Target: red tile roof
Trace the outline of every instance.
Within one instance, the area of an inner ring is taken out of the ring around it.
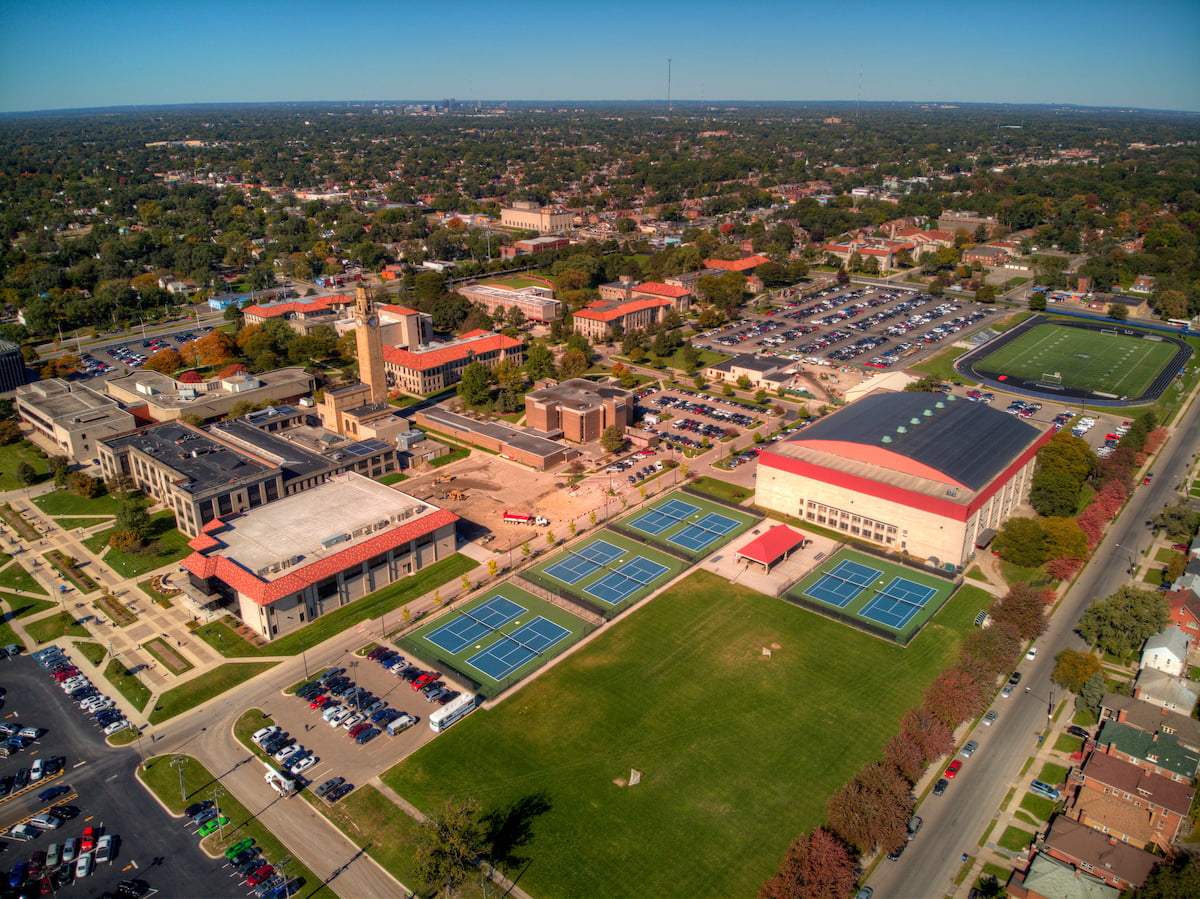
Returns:
[[[353,303],[353,298],[344,294],[334,294],[300,300],[264,305],[253,305],[246,307],[243,311],[243,315],[252,315],[262,318],[270,318],[282,316],[291,313],[315,311]]]
[[[761,564],[769,565],[806,540],[804,536],[784,524],[780,524],[773,527],[738,550],[737,555],[743,556]]]
[[[611,322],[628,314],[646,309],[663,307],[671,305],[670,300],[663,298],[651,297],[624,302],[605,310],[590,308],[574,312],[574,318],[602,322]]]
[[[401,367],[417,370],[427,370],[467,358],[471,354],[477,355],[498,350],[512,350],[521,346],[523,341],[481,330],[475,330],[462,336],[467,342],[456,343],[450,346],[418,352],[387,346],[383,346],[384,361]]]
[[[734,260],[708,259],[704,260],[705,266],[709,268],[722,269],[729,271],[745,272],[759,265],[770,261],[768,257],[760,255],[753,255],[742,259]]]
[[[268,582],[223,555],[206,555],[199,549],[180,563],[185,569],[201,578],[216,577],[260,605],[268,605],[388,550],[399,546],[459,520],[458,516],[447,510],[437,511],[374,536],[358,544],[307,565],[290,569],[277,579]],[[193,545],[202,538],[196,538],[188,545]]]
[[[633,288],[633,293],[645,293],[657,296],[668,297],[682,297],[690,295],[691,291],[683,287],[656,282],[645,282]]]
[[[413,309],[409,307],[395,304],[382,304],[378,306],[378,310],[383,313],[390,313],[403,316],[409,316],[419,314],[418,310]]]

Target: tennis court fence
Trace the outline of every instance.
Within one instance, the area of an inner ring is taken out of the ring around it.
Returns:
[[[844,545],[851,550],[879,558],[890,563],[900,565],[922,573],[932,575],[950,582],[956,587],[961,585],[963,579],[961,569],[956,569],[949,571],[940,566],[936,567],[927,565],[921,560],[885,550],[877,546],[851,539],[842,538]]]
[[[750,515],[756,517],[760,517],[756,512],[724,498],[705,493],[695,488],[688,484],[684,484],[677,487],[681,492],[698,499],[724,507],[744,515]]]
[[[705,556],[711,552],[711,547],[701,552],[689,552],[682,547],[669,543],[665,540],[654,540],[654,548],[685,562],[694,562],[697,558]],[[616,521],[607,525],[607,529],[611,530],[618,534],[643,544],[650,538],[644,533],[625,526]]]
[[[527,578],[527,571],[520,576],[512,578],[513,585],[525,590],[538,597],[581,618],[594,628],[599,626],[607,620],[602,609],[597,605],[591,603],[585,599],[568,594],[561,595],[533,582]]]
[[[795,592],[785,592],[779,597],[785,601],[825,617],[847,625],[868,634],[898,645],[905,648],[922,628],[914,628],[903,634],[876,626],[864,619],[843,612],[835,608],[809,600]]]

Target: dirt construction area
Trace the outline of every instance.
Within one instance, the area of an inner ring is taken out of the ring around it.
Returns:
[[[496,537],[487,544],[489,549],[502,553],[544,533],[547,529],[503,522],[505,510],[546,517],[559,538],[567,537],[567,522],[573,518],[585,518],[590,511],[604,505],[603,489],[608,485],[598,478],[573,490],[565,488],[567,477],[563,472],[538,472],[474,449],[469,459],[415,475],[396,485],[397,489],[451,511],[464,519],[459,526],[461,536],[468,541],[478,541],[490,533]]]

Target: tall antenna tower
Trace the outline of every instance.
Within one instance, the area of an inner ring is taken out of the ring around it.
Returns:
[[[667,92],[668,116],[672,113],[671,91],[671,79],[672,59],[668,57],[668,75]]]

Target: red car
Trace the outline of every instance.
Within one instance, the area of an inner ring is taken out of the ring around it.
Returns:
[[[1151,472],[1145,476],[1142,482],[1143,485],[1149,485],[1154,477],[1154,473]]]
[[[1171,548],[1176,551],[1181,552],[1189,552],[1190,548],[1189,544],[1175,543],[1177,544],[1172,544]]]
[[[412,684],[412,688],[415,692],[425,685],[439,678],[440,674],[436,672],[426,672],[415,679]]]
[[[948,767],[944,773],[944,777],[948,779],[953,779],[959,771],[963,764],[961,760],[954,760]]]
[[[317,709],[321,708],[330,702],[330,697],[323,695],[321,695],[314,698],[310,703],[310,709]]]
[[[76,676],[81,672],[76,668],[72,667],[55,672],[53,676],[56,682],[61,683],[64,681]]]
[[[355,738],[370,728],[371,724],[367,722],[363,722],[354,726],[347,732],[349,737]]]
[[[246,880],[247,885],[254,886],[270,878],[275,873],[272,865],[268,864],[264,864],[263,866],[257,869],[248,876]]]
[[[84,829],[80,846],[80,852],[90,852],[95,848],[97,836],[97,828],[90,826]]]
[[[387,651],[387,647],[381,646],[377,646],[367,654],[367,659],[374,660]]]

